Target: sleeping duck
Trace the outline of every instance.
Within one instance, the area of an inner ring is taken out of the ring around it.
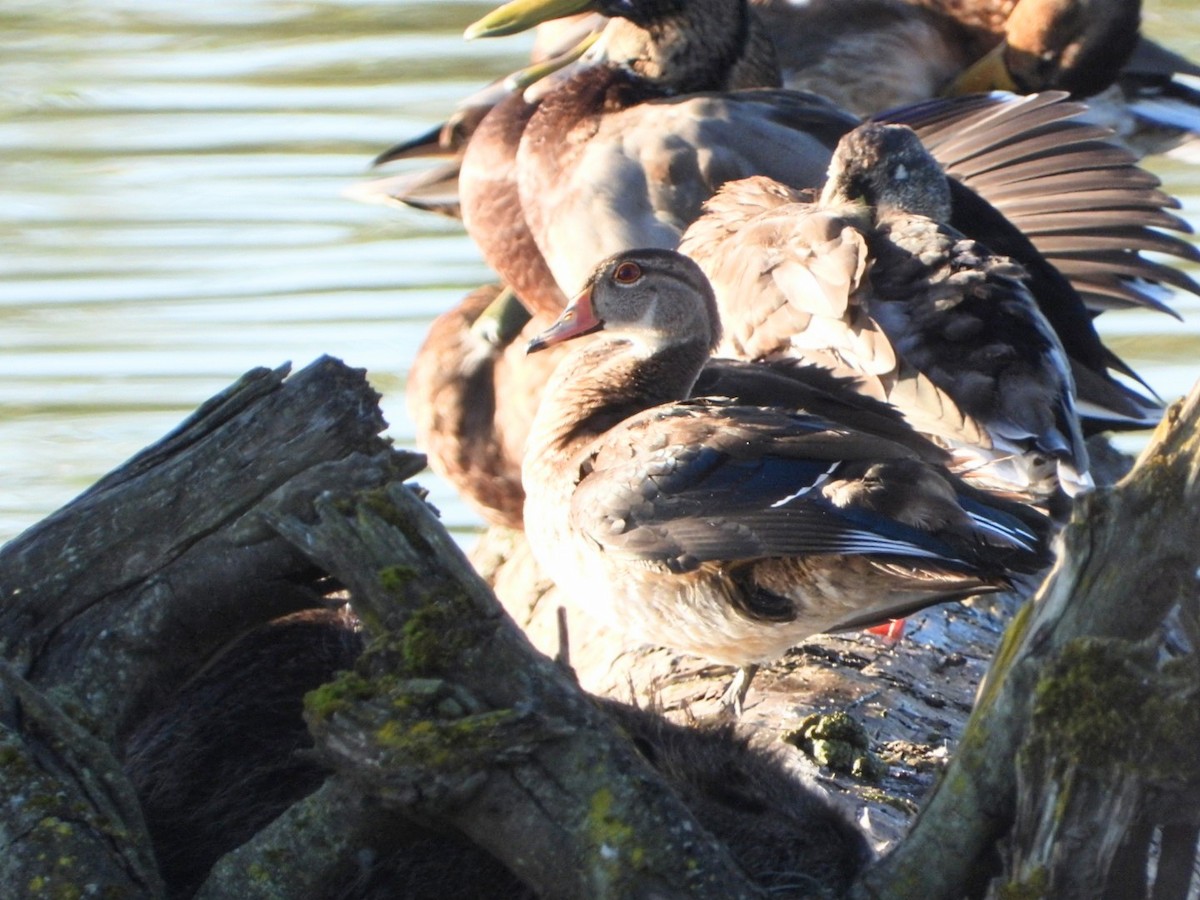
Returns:
[[[410,367],[406,390],[408,408],[415,427],[415,436],[432,469],[448,481],[487,522],[509,528],[522,529],[523,491],[520,478],[520,461],[542,386],[563,354],[562,349],[527,358],[524,351],[528,341],[554,321],[551,317],[532,319],[513,294],[494,284],[474,289],[457,306],[435,318]]]
[[[1071,496],[1092,484],[1075,402],[1075,388],[1065,350],[1028,289],[1024,269],[949,226],[951,200],[947,177],[913,132],[905,126],[867,123],[841,138],[819,200],[760,177],[729,183],[706,205],[707,212],[686,233],[679,250],[697,261],[714,286],[725,334],[721,352],[748,360],[790,355],[859,377],[863,389],[896,405],[914,428],[957,452],[960,468],[978,484],[1036,500],[1049,499],[1060,485]]]
[[[989,497],[969,487],[936,462],[940,451],[911,438],[901,443],[863,426],[855,415],[750,405],[719,397],[696,395],[696,381],[721,336],[716,299],[697,264],[672,250],[648,249],[621,253],[601,263],[557,322],[530,344],[531,352],[599,330],[598,336],[566,357],[547,386],[532,429],[523,465],[526,532],[536,558],[559,587],[580,599],[581,605],[638,639],[744,668],[774,658],[810,634],[877,623],[924,606],[1009,586],[1016,573],[1033,573],[1047,563],[1046,519],[1026,508]]]
[[[1081,99],[1109,87],[1118,78],[1139,38],[1139,0],[839,0],[810,0],[802,5],[780,0],[750,0],[775,39],[786,86],[824,93],[864,117],[893,106],[916,102],[950,91],[960,93],[1004,89],[1020,93],[1062,89]]]

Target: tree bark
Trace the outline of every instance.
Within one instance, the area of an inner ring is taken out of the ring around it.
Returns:
[[[363,372],[323,358],[285,381],[286,369],[257,369],[208,402],[168,436],[104,478],[64,508],[0,548],[0,652],[39,689],[71,697],[104,737],[120,738],[138,716],[227,641],[256,624],[321,602],[323,574],[260,523],[255,509],[265,502],[286,502],[289,491],[310,492],[390,478],[397,463],[380,434],[385,424]]]
[[[1016,761],[1029,732],[1040,688],[1066,650],[1090,639],[1113,639],[1130,644],[1158,637],[1168,614],[1177,608],[1194,621],[1197,614],[1197,573],[1200,563],[1200,441],[1200,390],[1198,386],[1185,401],[1172,406],[1130,474],[1111,489],[1100,489],[1078,501],[1071,522],[1063,534],[1059,560],[1032,602],[1023,609],[1004,637],[955,756],[907,838],[861,880],[853,894],[855,898],[910,896],[956,898],[988,867],[984,859],[1014,823],[1019,797]],[[1086,840],[1107,842],[1102,855],[1109,860],[1117,844],[1106,832],[1109,826],[1119,839],[1131,817],[1127,768],[1117,768],[1103,782],[1115,793],[1110,810],[1120,814],[1117,822],[1093,821]],[[1198,784],[1194,750],[1197,734],[1193,716],[1162,732],[1184,759],[1193,761],[1181,775],[1192,787]],[[1198,670],[1193,645],[1184,664],[1185,693],[1195,696]],[[1055,814],[1051,797],[1026,797],[1041,815]],[[1122,712],[1135,716],[1138,710],[1125,707]],[[1044,861],[1046,853],[1029,854]],[[1085,893],[1046,896],[1089,896]]]
[[[500,859],[542,897],[759,897],[722,845],[712,838],[634,749],[552,661],[531,647],[430,511],[408,488],[393,484],[384,491],[343,500],[318,499],[314,523],[284,516],[272,517],[273,526],[349,587],[355,609],[376,636],[360,673],[344,676],[308,708],[320,751],[339,772],[390,808],[448,823]]]
[[[278,615],[319,604],[329,589],[327,576],[260,522],[260,507],[284,508],[328,488],[347,490],[410,475],[421,468],[421,459],[396,455],[379,433],[385,425],[363,372],[323,358],[285,381],[287,368],[254,371],[207,403],[163,440],[139,454],[69,504],[0,549],[0,649],[5,659],[0,686],[4,796],[11,798],[0,819],[0,892],[7,896],[59,896],[86,889],[124,898],[162,894],[138,804],[118,762],[124,737],[142,715],[237,635]]]

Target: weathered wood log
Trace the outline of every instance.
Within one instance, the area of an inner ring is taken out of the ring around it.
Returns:
[[[392,635],[393,646],[375,652],[362,671],[381,680],[386,705],[373,708],[371,696],[326,695],[314,718],[330,758],[344,773],[291,809],[218,866],[203,889],[207,896],[325,897],[369,842],[398,844],[430,833],[382,808],[381,799],[411,815],[463,826],[551,896],[594,896],[598,890],[685,896],[758,896],[739,868],[613,727],[548,659],[534,658],[426,508],[402,482],[420,466],[419,458],[391,451],[376,433],[383,423],[361,374],[326,360],[286,381],[280,372],[257,372],[204,407],[179,430],[4,550],[4,652],[20,666],[9,670],[5,723],[13,760],[31,763],[7,770],[12,797],[34,797],[48,784],[91,826],[86,842],[65,818],[43,817],[50,845],[22,823],[48,807],[15,806],[6,817],[5,890],[29,886],[107,891],[118,897],[161,895],[136,802],[115,761],[125,738],[159,697],[198,672],[208,674],[208,660],[234,638],[282,612],[318,605],[331,586],[330,569],[351,589],[368,628]],[[418,736],[449,717],[448,732],[478,736],[483,756],[451,747],[464,770],[427,768],[447,752],[427,737],[409,744],[425,754],[392,756],[396,771],[380,775],[369,762],[381,734],[401,733],[394,702],[410,703],[409,730]],[[466,634],[441,646],[453,632],[439,627],[437,605],[453,595]],[[445,678],[409,677],[438,661],[455,678],[474,675],[474,689]],[[365,488],[362,522],[338,530],[356,491]],[[47,769],[47,748],[25,745],[45,734],[44,745],[68,750],[65,764]],[[488,815],[445,812],[477,795],[488,801]],[[44,872],[47,847],[78,865]],[[564,834],[573,834],[585,849],[544,852]],[[263,523],[271,522],[322,563],[316,566]],[[371,549],[386,552],[392,561],[382,582]],[[455,656],[469,651],[488,664],[479,672]],[[397,618],[396,600],[414,603],[418,614]],[[856,837],[839,856],[857,867]],[[488,635],[486,652],[470,649],[480,633]],[[584,791],[568,776],[583,766]],[[815,876],[788,870],[782,875],[802,882]],[[228,737],[233,753],[244,738],[239,730]],[[110,654],[108,673],[97,662],[102,651]],[[195,761],[183,747],[178,764]],[[342,501],[313,499],[327,491]],[[169,718],[155,739],[172,731]]]
[[[218,654],[138,726],[124,746],[123,767],[136,789],[161,873],[171,896],[191,897],[219,859],[246,842],[289,808],[319,788],[332,772],[311,755],[312,741],[302,717],[304,694],[332,679],[339,670],[352,668],[365,643],[354,618],[345,608],[308,610],[277,619],[245,634]],[[339,827],[352,834],[347,815],[354,804],[344,803]],[[315,851],[302,868],[306,876],[319,868]],[[368,841],[355,849],[368,853],[374,845]]]
[[[1200,823],[1200,684],[1194,659],[1160,668],[1154,648],[1124,640],[1084,638],[1072,641],[1039,678],[1033,702],[1032,720],[1017,763],[1016,815],[1012,831],[1000,846],[1006,860],[1004,876],[994,883],[991,896],[1002,898],[1016,886],[1035,887],[1045,896],[1072,898],[1186,897],[1196,858],[1196,828]],[[1155,832],[1161,829],[1158,871],[1153,879],[1148,864]],[[1176,872],[1186,874],[1182,890],[1167,888]]]
[[[83,896],[85,886],[92,886],[96,894],[116,898],[158,897],[163,890],[137,800],[110,748],[19,676],[8,663],[0,661],[0,695],[7,712],[0,726],[0,794],[6,801],[0,820],[0,894],[7,896]]]
[[[205,663],[216,650],[243,631],[284,613],[320,604],[329,578],[259,521],[255,508],[269,501],[276,508],[330,487],[346,490],[410,475],[421,467],[421,459],[396,455],[379,433],[385,425],[363,373],[324,358],[285,381],[286,369],[256,370],[203,406],[164,440],[142,452],[59,511],[0,549],[0,649],[5,660],[0,690],[0,725],[3,729],[5,796],[13,798],[0,822],[3,847],[0,880],[6,896],[24,896],[35,886],[49,893],[87,890],[114,896],[158,896],[162,890],[138,805],[118,762],[124,737],[147,709]]]
[[[309,491],[371,483],[392,475],[399,458],[389,454],[376,395],[361,372],[324,358],[284,381],[288,368],[256,370],[203,406],[162,441],[144,451],[63,508],[0,549],[0,653],[34,685],[72,697],[97,730],[119,737],[158,696],[174,687],[217,648],[253,625],[318,603],[326,589],[322,574],[287,543],[262,528],[254,509],[278,491],[277,503],[291,490]]]
[[[0,893],[85,886],[117,896],[161,896],[142,814],[117,764],[125,737],[159,699],[196,673],[230,640],[283,613],[319,606],[333,586],[345,586],[375,643],[356,669],[312,695],[308,714],[322,757],[338,773],[214,867],[200,897],[326,897],[366,844],[395,848],[429,838],[428,824],[457,829],[500,859],[542,896],[759,896],[761,892],[560,667],[533,652],[406,480],[420,459],[393,451],[381,437],[376,399],[362,375],[326,359],[294,376],[260,370],[205,406],[176,432],[0,552],[0,648],[8,662],[0,673],[0,783],[17,802],[0,813]],[[1009,869],[994,885],[1070,897],[1124,883],[1145,894],[1147,861],[1156,866],[1155,897],[1185,897],[1194,867],[1200,778],[1193,755],[1178,765],[1129,768],[1121,754],[1081,759],[1070,739],[1095,725],[1068,700],[1049,703],[1058,688],[1101,682],[1095,669],[1127,670],[1141,708],[1168,710],[1163,759],[1195,747],[1196,666],[1149,660],[1142,647],[1172,607],[1195,609],[1199,526],[1194,517],[1200,454],[1198,392],[1161,433],[1130,480],[1084,503],[1066,536],[1064,557],[1033,608],[1019,615],[990,676],[957,758],[911,837],[859,884],[859,897],[961,896],[989,854],[1004,850]],[[967,705],[951,682],[982,668],[990,638],[962,653],[915,641],[881,651],[875,638],[835,637],[810,641],[795,654],[823,664],[803,677],[782,669],[752,714],[777,734],[804,702],[881,708],[873,737],[889,734],[881,688],[901,687],[908,739],[928,746],[955,739]],[[925,621],[955,636],[998,633],[997,616],[950,606]],[[649,686],[678,709],[695,709],[701,680]],[[1082,809],[1101,795],[1109,805],[1109,831],[1089,831]],[[1078,839],[1097,874],[1076,871],[1064,850]],[[601,647],[571,623],[577,662]],[[678,657],[656,650],[663,678],[681,674]],[[1082,677],[1077,655],[1099,654],[1104,663]]]
[[[276,515],[271,524],[347,585],[359,616],[381,639],[367,653],[365,673],[343,676],[310,705],[310,721],[321,751],[340,772],[391,808],[448,822],[502,860],[540,895],[548,897],[759,897],[724,847],[705,831],[639,755],[555,664],[530,646],[426,506],[405,486],[393,485],[381,493],[344,500],[317,499],[315,523]]]
[[[955,756],[907,838],[861,880],[852,895],[859,898],[909,896],[952,899],[989,867],[984,860],[1014,823],[1018,805],[1017,758],[1033,720],[1041,681],[1081,640],[1105,638],[1137,643],[1158,635],[1168,612],[1178,607],[1194,618],[1198,601],[1197,574],[1200,563],[1200,385],[1184,401],[1172,407],[1130,474],[1111,489],[1101,489],[1082,498],[1065,533],[1058,563],[1031,604],[1026,606],[1007,632]],[[1095,822],[1087,840],[1104,842],[1105,871],[1132,816],[1122,811],[1114,842],[1104,835],[1109,822]],[[1173,734],[1178,750],[1194,760],[1194,728],[1185,717]],[[1192,646],[1188,690],[1195,696],[1197,667]],[[1042,816],[1047,798],[1025,798]],[[1064,867],[1041,870],[1048,884]],[[1047,863],[1046,854],[1031,851],[1030,856]],[[1196,779],[1194,763],[1183,778]],[[1049,892],[1046,896],[1090,896]]]

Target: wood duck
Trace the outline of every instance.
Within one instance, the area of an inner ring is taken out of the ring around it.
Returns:
[[[527,438],[543,387],[560,360],[575,345],[562,345],[529,357],[524,350],[529,341],[554,321],[544,316],[531,317],[512,291],[491,284],[472,291],[454,308],[435,319],[410,368],[406,394],[418,446],[427,454],[431,468],[446,480],[488,523],[522,530],[525,494],[521,484],[521,465]],[[831,417],[850,416],[878,435],[911,447],[934,462],[945,463],[950,457],[929,456],[929,445],[915,436],[893,408],[849,387],[846,383],[786,357],[761,365],[729,359],[708,360],[696,383],[700,392],[734,398],[743,403],[805,409]]]
[[[679,250],[697,261],[714,286],[725,332],[722,352],[748,360],[790,355],[861,377],[864,389],[896,405],[915,428],[954,450],[975,483],[1040,501],[1051,497],[1060,485],[1071,496],[1091,485],[1068,356],[1028,289],[1024,269],[949,226],[951,199],[947,176],[910,128],[869,122],[844,135],[836,149],[824,189],[817,200],[762,177],[725,184],[685,235]]]
[[[696,382],[721,334],[715,297],[698,265],[672,250],[627,251],[602,262],[558,321],[530,344],[531,352],[598,330],[598,336],[566,357],[556,370],[535,419],[523,466],[526,532],[535,555],[548,574],[586,608],[637,638],[740,667],[772,659],[810,634],[877,623],[924,606],[1008,586],[1015,573],[1035,572],[1047,562],[1046,519],[1029,509],[983,495],[934,462],[940,451],[914,437],[901,444],[864,426],[853,413],[831,416],[696,394]]]

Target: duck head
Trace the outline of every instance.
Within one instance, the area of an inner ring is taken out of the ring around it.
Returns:
[[[623,67],[668,93],[779,86],[781,78],[773,43],[745,0],[512,0],[469,26],[463,34],[468,39],[506,35],[525,30],[548,20],[585,12],[598,12],[611,18],[595,45],[586,57],[593,64],[605,63]]]
[[[908,126],[865,123],[843,136],[834,152],[821,198],[822,206],[860,206],[876,218],[891,212],[921,215],[940,222],[949,221],[951,212],[951,195],[949,183],[940,165]]]
[[[531,353],[601,329],[651,354],[663,347],[686,343],[702,343],[708,353],[719,343],[721,329],[713,290],[699,266],[687,257],[670,250],[645,249],[619,253],[601,262],[594,270],[582,290],[572,301],[553,325],[530,342],[527,352]]]
[[[958,94],[1003,90],[1025,93],[1054,89],[1066,90],[1076,97],[1086,97],[1101,91],[1113,83],[1139,41],[1141,0],[1019,0],[1006,21],[1004,38],[995,48],[960,75],[945,93]]]

